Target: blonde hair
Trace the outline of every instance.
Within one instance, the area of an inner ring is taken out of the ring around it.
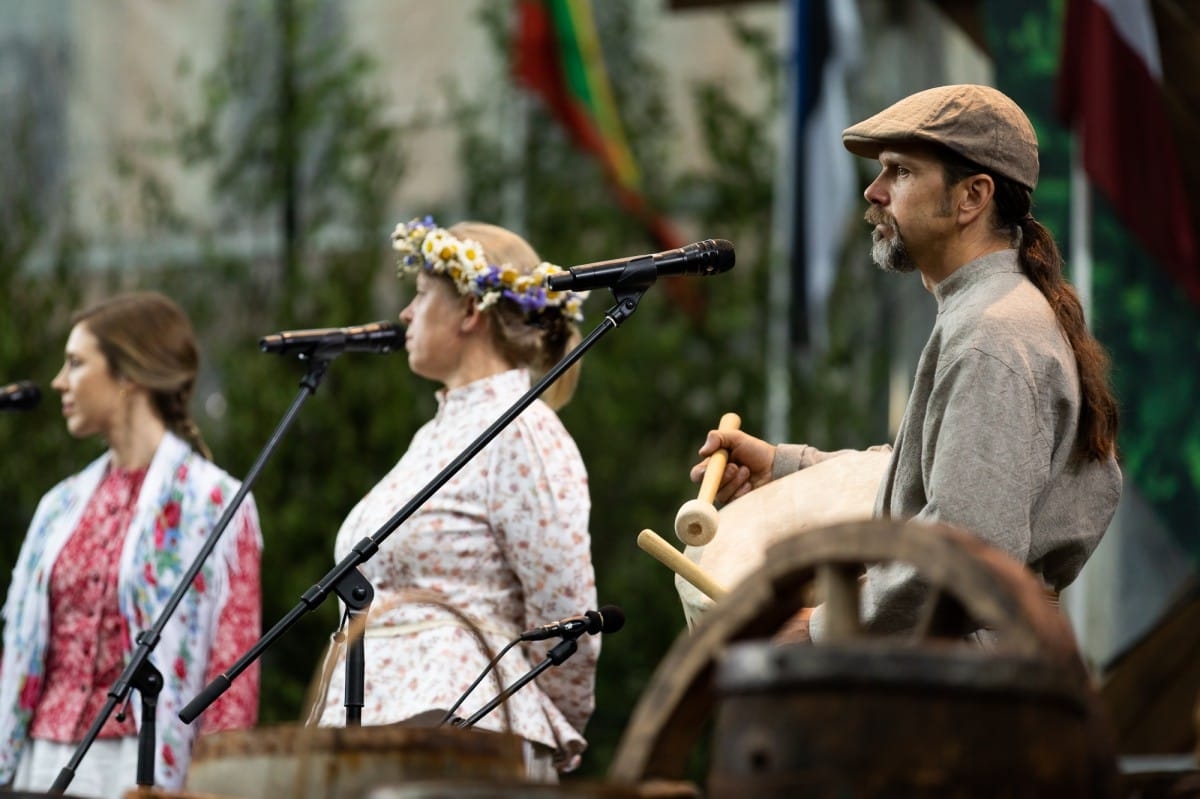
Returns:
[[[539,379],[582,339],[577,325],[557,309],[547,309],[531,319],[525,310],[512,302],[501,300],[487,309],[492,321],[490,326],[493,342],[501,354],[514,365],[528,369],[534,380]],[[529,243],[519,235],[499,226],[475,221],[462,221],[447,229],[458,238],[475,240],[482,246],[489,263],[508,265],[522,274],[529,274],[543,261]],[[569,402],[578,384],[581,364],[577,361],[544,391],[541,399],[557,411]]]
[[[96,339],[112,374],[126,378],[150,391],[154,410],[171,431],[189,443],[196,452],[211,460],[211,453],[190,414],[189,408],[199,364],[199,350],[190,320],[179,306],[160,292],[138,291],[115,296],[76,313],[72,318],[72,324],[83,324]]]

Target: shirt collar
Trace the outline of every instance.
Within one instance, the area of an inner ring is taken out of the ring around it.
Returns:
[[[939,311],[943,309],[948,301],[994,275],[1006,273],[1021,273],[1016,249],[1005,249],[990,253],[965,264],[934,286],[932,292],[938,304]]]

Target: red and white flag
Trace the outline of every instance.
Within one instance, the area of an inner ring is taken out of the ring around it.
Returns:
[[[1194,41],[1200,22],[1180,13],[1181,4],[1151,0],[1068,0],[1058,97],[1058,112],[1079,136],[1084,167],[1096,188],[1104,195],[1131,232],[1196,303],[1200,302],[1200,199],[1194,195],[1200,184],[1200,162],[1193,134],[1200,121],[1196,104],[1187,99],[1197,83],[1194,49],[1187,46]]]

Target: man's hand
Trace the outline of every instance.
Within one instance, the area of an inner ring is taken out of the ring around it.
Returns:
[[[698,484],[702,480],[712,454],[723,447],[728,453],[728,462],[716,496],[717,503],[727,503],[772,480],[771,471],[775,454],[775,446],[739,430],[725,431],[711,430],[698,454],[704,459],[692,467],[689,478]]]

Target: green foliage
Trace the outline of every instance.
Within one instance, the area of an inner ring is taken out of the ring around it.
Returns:
[[[1191,405],[1200,391],[1200,316],[1195,305],[1134,240],[1122,229],[1108,204],[1096,197],[1096,242],[1097,260],[1095,282],[1097,335],[1106,342],[1113,360],[1113,381],[1122,411],[1120,444],[1123,469],[1195,562],[1200,562],[1200,533],[1194,522],[1200,512],[1200,421]]]
[[[0,116],[0,131],[8,145],[0,150],[0,174],[6,179],[0,201],[0,290],[4,298],[4,311],[0,316],[0,385],[32,379],[41,389],[42,401],[33,411],[0,414],[0,488],[0,564],[0,590],[7,591],[10,572],[39,497],[58,481],[100,453],[96,446],[72,441],[64,432],[59,403],[49,384],[60,366],[71,312],[78,303],[81,290],[76,245],[69,218],[51,215],[54,210],[65,206],[66,185],[58,185],[51,167],[53,156],[45,147],[51,132],[42,128],[45,119],[37,113],[34,84],[27,84],[13,92]]]
[[[0,261],[0,286],[4,292],[6,311],[0,318],[0,364],[4,364],[3,384],[29,378],[39,385],[44,398],[32,412],[0,414],[0,446],[6,454],[0,461],[0,526],[8,532],[0,539],[1,588],[6,591],[10,572],[38,499],[58,481],[101,453],[96,446],[72,441],[65,433],[59,403],[49,384],[61,364],[69,313],[76,305],[80,292],[69,257],[55,265],[52,277],[30,275],[21,262]]]

